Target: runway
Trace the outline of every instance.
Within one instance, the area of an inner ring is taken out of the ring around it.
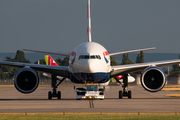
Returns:
[[[62,95],[62,99],[60,100],[55,99],[49,100],[47,95],[51,88],[50,86],[39,86],[36,91],[30,94],[24,94],[20,93],[13,87],[0,87],[0,113],[50,113],[54,112],[59,113],[65,112],[66,113],[139,113],[137,112],[144,113],[176,113],[174,112],[180,113],[180,98],[170,97],[165,97],[166,94],[180,93],[180,91],[162,91],[154,93],[149,92],[144,90],[141,86],[137,85],[131,85],[127,88],[132,91],[132,99],[125,98],[121,99],[118,99],[118,91],[123,88],[119,86],[107,86],[105,90],[105,100],[92,100],[94,101],[86,100],[76,100],[76,96],[74,88],[71,84],[70,86],[59,86],[57,90],[60,90]],[[90,105],[93,104],[93,107]]]

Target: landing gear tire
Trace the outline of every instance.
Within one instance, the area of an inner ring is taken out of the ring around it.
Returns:
[[[50,90],[48,93],[48,99],[52,99],[52,92]]]
[[[122,91],[119,91],[119,99],[122,99],[123,93],[122,95]]]
[[[57,96],[59,100],[60,98],[61,100],[61,90],[60,92],[59,90],[57,95],[59,96]]]
[[[48,99],[52,99],[52,97],[57,97],[57,99],[61,99],[61,91],[57,91],[59,92],[57,93],[56,94],[51,92],[50,90],[48,93]]]
[[[57,89],[60,84],[66,79],[64,78],[61,79],[61,80],[56,77],[58,76],[54,75],[51,75],[52,80],[51,81],[51,87],[53,88],[51,93],[51,91],[48,92],[48,99],[52,99],[52,97],[56,97],[57,99],[61,99],[61,91],[58,91],[57,93]],[[59,80],[58,84],[57,81],[57,80]]]
[[[128,98],[131,99],[132,98],[132,94],[131,91],[128,91]]]

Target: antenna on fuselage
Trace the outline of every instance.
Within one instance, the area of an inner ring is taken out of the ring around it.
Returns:
[[[88,25],[87,31],[88,33],[88,42],[91,42],[91,17],[90,4],[90,0],[88,0],[87,11]]]

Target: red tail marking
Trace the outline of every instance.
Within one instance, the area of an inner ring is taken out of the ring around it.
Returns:
[[[53,59],[53,57],[52,59],[50,55],[48,58],[49,60],[48,61],[49,63],[47,64],[54,66],[59,66],[57,64]]]
[[[89,26],[89,30],[91,36],[91,28]]]

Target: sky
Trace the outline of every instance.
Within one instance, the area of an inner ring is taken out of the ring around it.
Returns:
[[[156,47],[156,50],[148,51],[152,53],[180,53],[180,0],[91,0],[92,37],[92,41],[99,43],[105,47],[110,52],[118,52],[126,50],[131,50],[152,47]],[[21,50],[25,48],[28,49],[70,53],[77,46],[81,43],[88,41],[87,30],[87,0],[0,0],[0,53],[7,52],[15,52],[19,49]]]

